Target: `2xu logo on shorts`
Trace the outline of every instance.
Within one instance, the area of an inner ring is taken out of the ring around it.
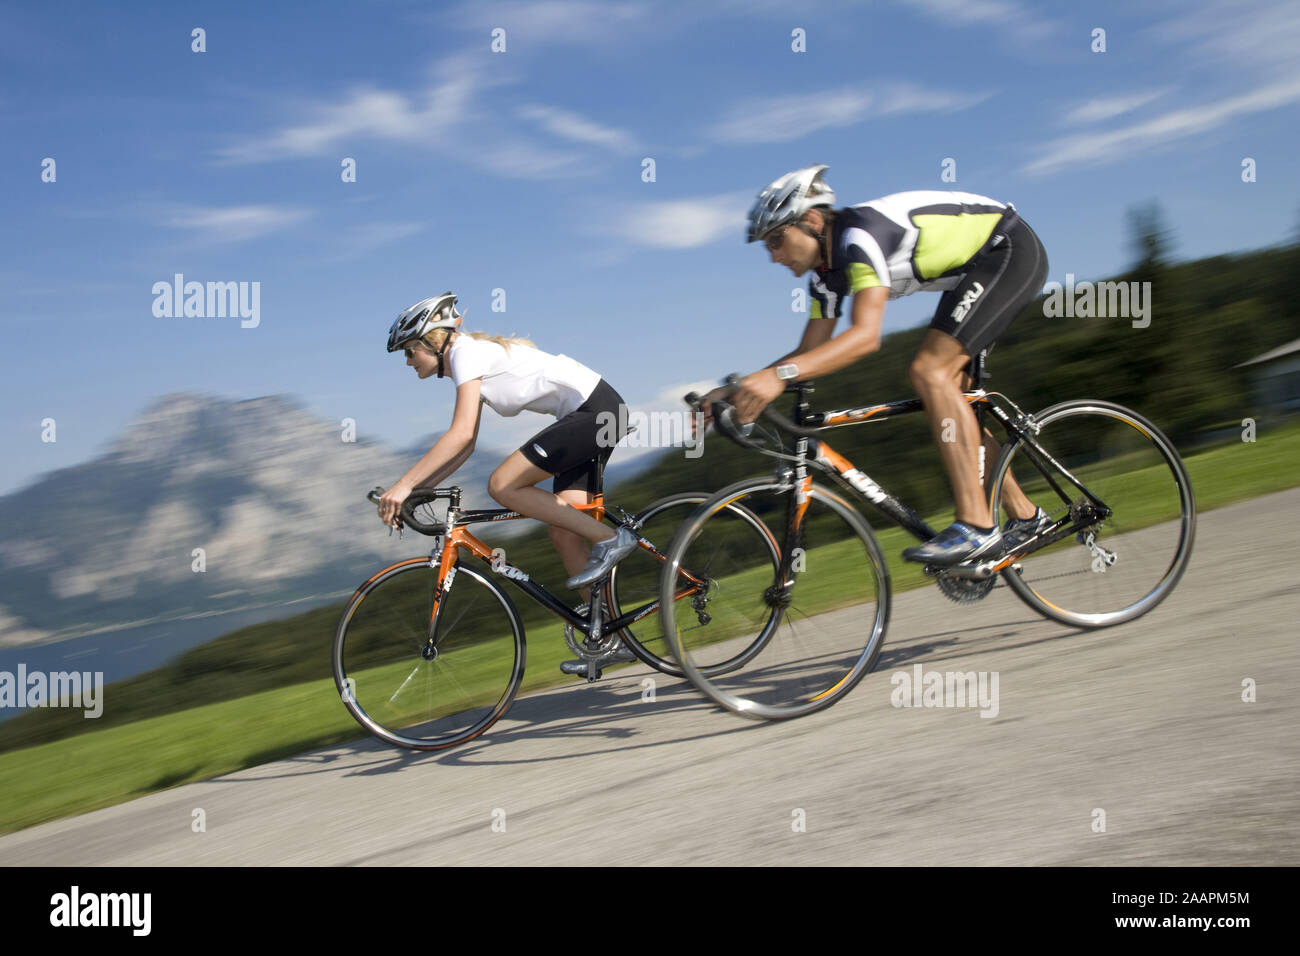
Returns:
[[[970,310],[976,299],[984,292],[984,287],[978,282],[973,282],[971,288],[966,291],[958,304],[950,314],[954,321],[960,322]]]

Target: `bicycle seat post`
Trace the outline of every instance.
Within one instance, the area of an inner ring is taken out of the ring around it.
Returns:
[[[986,374],[985,364],[987,353],[987,349],[983,349],[971,359],[970,363],[971,386],[972,390],[978,390],[982,388]]]

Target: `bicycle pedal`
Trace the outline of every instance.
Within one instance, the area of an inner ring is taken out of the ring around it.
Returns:
[[[580,661],[565,661],[560,664],[560,668],[563,673],[574,676],[582,676],[586,678],[588,683],[594,682],[600,679],[603,673],[602,669],[598,666],[590,666],[588,662]]]

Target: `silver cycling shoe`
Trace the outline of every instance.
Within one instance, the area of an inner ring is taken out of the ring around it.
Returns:
[[[628,528],[620,526],[615,537],[597,543],[592,546],[588,563],[582,572],[566,581],[566,586],[572,589],[578,589],[586,586],[607,576],[614,566],[637,547],[638,536]]]

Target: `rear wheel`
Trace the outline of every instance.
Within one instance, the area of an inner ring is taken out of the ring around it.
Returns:
[[[1195,532],[1195,505],[1190,479],[1173,445],[1153,424],[1132,411],[1110,402],[1081,400],[1055,405],[1033,417],[1039,429],[1034,440],[1057,462],[1072,473],[1102,504],[1101,508],[1021,439],[1005,445],[995,466],[990,493],[994,520],[1001,525],[1005,516],[1001,490],[1011,474],[1032,502],[1045,509],[1056,528],[1040,535],[1046,546],[1025,542],[1030,552],[1002,574],[1013,592],[1037,611],[1061,623],[1096,629],[1132,620],[1151,610],[1171,593],[1188,565]]]

